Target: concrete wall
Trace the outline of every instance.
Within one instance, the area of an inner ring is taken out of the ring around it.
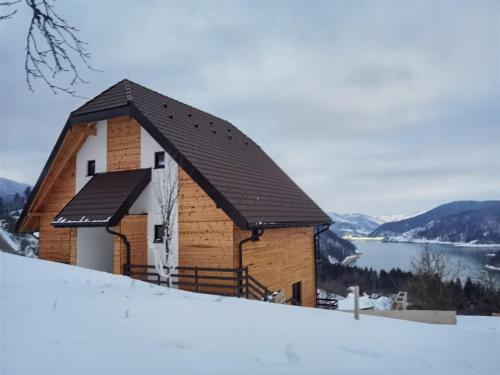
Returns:
[[[79,266],[100,271],[113,272],[113,254],[114,250],[113,243],[113,237],[110,233],[106,232],[104,228],[77,228],[77,242],[76,265]]]
[[[390,318],[410,321],[435,324],[456,324],[456,311],[421,310],[391,310],[387,311],[375,310],[360,310],[360,315],[366,315]],[[354,314],[351,310],[350,314]],[[347,312],[346,310],[341,312]]]

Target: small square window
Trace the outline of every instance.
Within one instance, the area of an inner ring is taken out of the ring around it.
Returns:
[[[300,281],[295,283],[292,286],[292,304],[295,305],[302,305],[301,292],[301,283]]]
[[[94,176],[95,174],[95,160],[89,160],[87,163],[87,176]]]
[[[155,161],[154,168],[157,169],[165,168],[165,152],[155,152]]]
[[[154,242],[157,243],[163,243],[163,236],[164,234],[163,225],[155,225],[154,228]]]

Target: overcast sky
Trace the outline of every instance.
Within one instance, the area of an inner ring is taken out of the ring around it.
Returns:
[[[377,215],[420,211],[454,199],[500,199],[500,1],[282,1],[210,1],[184,1],[60,1],[55,4],[68,21],[81,29],[80,37],[89,42],[94,64],[103,73],[83,72],[90,84],[77,87],[81,96],[92,97],[124,77],[230,121],[252,138],[325,210],[339,212],[360,212]],[[35,84],[35,94],[27,90],[23,69],[25,40],[29,19],[20,5],[19,12],[11,21],[0,21],[0,176],[30,183],[35,182],[70,112],[85,101],[63,94],[54,95],[40,83]]]

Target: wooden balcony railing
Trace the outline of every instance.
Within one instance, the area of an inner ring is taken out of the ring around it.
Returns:
[[[216,294],[220,295],[242,297],[249,299],[262,300],[267,300],[272,293],[261,283],[249,274],[248,267],[240,269],[224,268],[196,267],[176,267],[174,271],[170,275],[169,279],[162,277],[156,272],[155,266],[149,265],[124,264],[124,274],[134,278],[153,283],[167,286],[174,285],[178,286],[182,289],[200,293]]]

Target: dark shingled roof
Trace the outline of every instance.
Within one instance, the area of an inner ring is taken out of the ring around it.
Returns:
[[[118,224],[121,219],[127,212],[130,207],[138,197],[149,182],[151,177],[151,169],[139,169],[135,170],[101,173],[99,173],[92,177],[88,183],[84,186],[53,220],[52,224],[57,227],[80,227],[111,226]]]
[[[64,131],[74,124],[100,120],[118,116],[132,116],[148,132],[234,221],[242,229],[273,227],[306,226],[331,223],[331,219],[289,178],[261,148],[229,122],[165,96],[128,80],[122,80],[72,112]]]

